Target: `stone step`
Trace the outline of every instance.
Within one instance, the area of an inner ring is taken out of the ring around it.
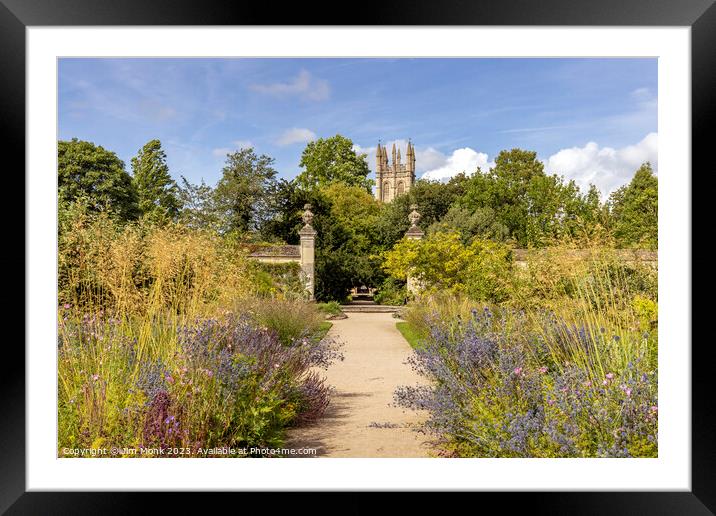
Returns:
[[[341,305],[341,310],[345,313],[393,313],[397,312],[403,308],[402,306],[383,305],[362,303],[360,304],[351,304]]]

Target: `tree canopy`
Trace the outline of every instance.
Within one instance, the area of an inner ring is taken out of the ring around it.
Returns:
[[[545,174],[542,162],[538,160],[535,152],[518,149],[500,152],[493,167],[488,172],[476,171],[468,180],[460,205],[473,213],[487,209],[492,210],[497,231],[523,247],[547,245],[551,239],[566,235],[573,235],[585,221],[596,221],[598,217],[598,195],[596,205],[594,197],[595,190],[584,196],[573,181],[566,182],[559,176]]]
[[[172,178],[159,140],[150,140],[131,161],[133,176],[129,175],[116,154],[92,143],[76,140],[58,142],[58,178],[61,209],[74,200],[91,211],[110,213],[115,222],[128,223],[143,215],[154,222],[172,220],[190,228],[212,231],[244,240],[298,244],[304,206],[311,203],[317,233],[315,295],[321,301],[345,299],[351,288],[363,285],[382,288],[385,299],[405,299],[404,283],[409,268],[425,284],[439,288],[464,289],[473,299],[498,300],[502,287],[498,281],[509,261],[509,247],[545,247],[564,237],[604,238],[618,246],[656,248],[658,240],[658,182],[648,162],[640,166],[629,183],[613,192],[606,203],[601,202],[599,191],[592,185],[586,193],[561,176],[546,174],[535,152],[519,149],[500,152],[492,169],[459,175],[445,182],[418,179],[407,193],[386,204],[374,199],[365,155],[356,153],[350,139],[339,135],[307,144],[300,163],[304,170],[294,179],[277,179],[273,158],[246,148],[228,154],[217,185],[193,184],[183,177],[178,186]],[[418,243],[404,239],[412,204],[417,204],[425,237]]]
[[[161,221],[174,220],[179,213],[180,205],[178,185],[171,177],[164,152],[158,139],[153,139],[145,144],[131,161],[133,173],[133,181],[137,191],[139,209],[144,216],[155,221]]]
[[[609,204],[611,215],[612,231],[617,242],[623,247],[644,247],[655,249],[658,245],[658,181],[651,168],[651,164],[647,162],[638,169],[629,184],[618,189],[611,194]]]
[[[368,176],[370,172],[366,159],[366,154],[358,154],[354,149],[353,141],[339,134],[329,138],[322,138],[308,143],[302,154],[300,165],[303,169],[296,179],[299,186],[308,189],[326,186],[336,182],[341,182],[348,185],[361,187],[370,192],[373,182]]]
[[[137,191],[131,177],[125,170],[123,161],[118,158],[116,154],[92,143],[74,138],[70,141],[58,141],[58,193],[60,202],[72,202],[83,199],[89,210],[95,212],[106,211],[123,221],[136,219],[140,214]]]
[[[266,155],[257,155],[252,148],[245,148],[227,155],[226,163],[222,171],[222,176],[217,185],[214,192],[214,203],[213,207],[218,213],[222,230],[226,232],[233,231],[243,232],[258,229],[268,210],[269,194],[274,183],[277,171],[273,168],[274,159]]]

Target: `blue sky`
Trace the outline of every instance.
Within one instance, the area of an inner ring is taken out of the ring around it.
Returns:
[[[293,178],[299,171],[300,155],[307,141],[339,133],[352,139],[358,150],[366,152],[372,169],[377,139],[403,146],[409,137],[415,144],[417,175],[443,180],[463,170],[471,173],[475,167],[488,168],[500,150],[518,147],[536,151],[550,171],[576,180],[582,187],[594,182],[605,194],[627,181],[641,162],[649,160],[657,169],[657,59],[173,59],[69,59],[59,60],[59,139],[86,139],[116,152],[127,164],[145,142],[156,137],[162,141],[173,176],[213,184],[220,177],[226,152],[248,145],[275,158],[280,177]]]

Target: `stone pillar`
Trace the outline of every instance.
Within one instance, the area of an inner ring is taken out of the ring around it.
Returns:
[[[304,207],[304,212],[302,218],[305,225],[299,232],[300,238],[300,244],[301,276],[308,292],[310,301],[315,301],[315,238],[317,233],[311,225],[314,215],[311,211],[311,205],[307,203]]]
[[[421,240],[425,233],[419,228],[418,223],[421,217],[417,210],[417,205],[414,204],[410,206],[411,212],[408,216],[408,218],[411,223],[410,227],[405,234],[405,237],[412,240]],[[415,296],[421,288],[420,281],[411,276],[410,272],[408,272],[407,281],[407,290],[410,295]]]

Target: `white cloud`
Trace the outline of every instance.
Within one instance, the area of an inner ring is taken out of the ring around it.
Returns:
[[[416,173],[419,175],[424,172],[431,169],[440,167],[445,163],[447,158],[444,154],[432,147],[415,147],[416,161]],[[364,147],[356,144],[352,147],[356,153],[365,153],[371,168],[375,168],[375,158],[376,146]],[[397,149],[400,149],[402,162],[405,163],[405,158],[407,146],[407,140],[403,139],[396,139],[381,144],[387,148],[389,152],[394,143]]]
[[[220,148],[215,148],[212,150],[212,154],[217,157],[224,157],[228,154],[232,152],[232,149],[231,149],[227,147],[222,147]]]
[[[484,171],[495,165],[493,162],[488,161],[488,156],[486,153],[478,152],[471,148],[465,147],[453,151],[451,155],[445,158],[441,166],[426,171],[421,177],[423,179],[446,181],[455,176],[463,172],[468,175],[472,174],[479,168]],[[416,162],[418,157],[416,152]]]
[[[631,92],[631,97],[639,102],[646,102],[654,100],[654,97],[650,89],[645,87],[641,87],[636,89]]]
[[[658,133],[649,133],[638,143],[617,149],[609,147],[600,147],[596,142],[590,142],[583,146],[563,149],[543,160],[546,172],[563,176],[568,180],[573,179],[585,193],[591,183],[597,186],[604,197],[608,196],[612,191],[630,181],[634,173],[644,162],[649,161],[654,171],[658,174]],[[479,168],[484,172],[495,166],[494,160],[490,160],[488,154],[469,147],[459,148],[446,155],[432,147],[416,148],[416,169],[418,175],[423,179],[446,181],[462,172],[471,175]],[[369,163],[374,167],[376,146],[364,147],[353,145],[356,152],[368,154]],[[390,152],[393,142],[405,156],[406,140],[395,140],[385,143]],[[639,91],[633,95],[650,95],[652,93]]]
[[[249,140],[236,140],[231,143],[238,149],[253,148],[254,144]]]
[[[306,70],[301,70],[296,77],[287,82],[280,82],[264,84],[254,84],[250,85],[250,89],[257,92],[281,98],[296,96],[304,100],[319,101],[328,99],[330,95],[330,88],[329,83],[325,80],[314,77],[311,73]]]
[[[658,133],[650,133],[636,144],[617,149],[609,147],[600,147],[596,142],[589,142],[583,147],[574,147],[561,150],[548,158],[545,162],[545,168],[547,172],[561,175],[568,179],[573,179],[585,192],[591,182],[598,187],[603,196],[607,196],[614,190],[630,181],[634,173],[644,162],[649,161],[656,173],[658,169]]]
[[[306,143],[316,139],[316,134],[311,130],[304,128],[293,128],[285,131],[276,141],[277,144],[283,146],[298,143]]]

